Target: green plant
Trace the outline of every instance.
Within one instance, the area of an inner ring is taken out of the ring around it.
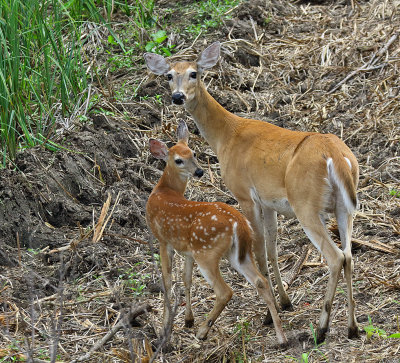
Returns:
[[[7,353],[7,355],[6,356],[0,359],[0,363],[11,362],[24,362],[27,360],[25,355],[21,354],[20,351],[20,344],[23,344],[23,342],[18,340],[16,340],[9,343],[6,349]]]
[[[240,0],[207,0],[203,1],[200,1],[197,5],[196,13],[192,19],[191,24],[187,27],[186,31],[196,36],[201,32],[206,30],[210,28],[215,28],[221,24],[223,20],[229,18],[228,12],[234,7],[239,4]]]
[[[326,343],[324,342],[320,344],[317,343],[317,333],[314,328],[312,323],[310,323],[310,328],[314,343],[314,348],[313,348],[308,352],[303,352],[300,359],[290,356],[285,356],[288,358],[297,362],[306,363],[308,363],[311,356],[314,352],[318,352],[321,358],[321,359],[328,362],[329,361],[325,354],[319,350],[320,347]]]
[[[132,48],[122,53],[124,54],[117,54],[112,56],[107,59],[107,62],[111,65],[110,70],[113,72],[119,69],[126,68],[130,68],[134,66],[134,62],[132,56],[133,52],[136,49]],[[114,54],[112,52],[107,50],[106,52],[111,55],[112,54]]]
[[[389,194],[392,196],[397,197],[395,198],[400,198],[400,190],[395,189],[391,189]]]
[[[373,325],[372,320],[370,316],[368,316],[368,320],[369,324],[368,325],[364,327],[364,329],[367,335],[366,334],[367,340],[368,340],[375,336],[376,337],[385,339],[388,338],[400,338],[400,333],[396,333],[389,335],[388,335],[386,331]]]
[[[145,282],[150,276],[151,275],[147,273],[143,274],[139,272],[133,271],[133,269],[128,269],[128,271],[122,271],[119,277],[123,282],[126,287],[131,290],[134,296],[139,296],[143,294],[143,290],[147,287]],[[141,264],[141,262],[140,262],[136,264],[134,265],[136,266]]]
[[[251,336],[248,331],[249,325],[250,323],[247,321],[241,321],[237,323],[234,329],[235,332],[239,332],[239,334],[244,341],[247,342],[251,340]]]
[[[28,248],[28,252],[33,253],[31,254],[36,255],[40,254],[40,249],[36,249]]]
[[[97,1],[93,0],[72,0],[65,2],[58,0],[0,0],[0,156],[1,154],[0,167],[5,167],[8,161],[14,160],[17,150],[37,145],[42,145],[51,150],[58,150],[61,146],[51,140],[56,135],[55,124],[58,119],[61,126],[68,127],[70,118],[85,101],[88,93],[88,86],[85,54],[83,48],[86,32],[84,28],[87,21],[104,24],[111,34],[109,38],[113,45],[118,44],[124,52],[124,46],[112,30],[101,14],[103,8],[110,10],[110,0]]]
[[[160,30],[156,32],[151,34],[151,36],[152,40],[146,43],[145,50],[148,52],[153,52],[165,55],[165,56],[169,56],[172,54],[171,52],[175,46],[176,45],[169,45],[163,46],[162,44],[167,38],[166,31],[164,30]]]

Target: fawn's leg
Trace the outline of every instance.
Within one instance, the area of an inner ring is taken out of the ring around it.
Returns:
[[[191,291],[190,293],[192,282],[192,273],[194,261],[193,257],[185,256],[184,266],[183,279],[185,287],[185,298],[186,302],[185,311],[185,326],[189,328],[193,326],[194,322],[194,318],[191,305]]]
[[[201,325],[196,335],[197,339],[205,339],[210,329],[216,320],[231,298],[233,294],[232,290],[226,283],[223,279],[220,273],[219,266],[219,259],[216,260],[211,258],[197,259],[196,257],[196,261],[203,276],[209,283],[213,289],[216,295],[216,298],[214,306],[210,313],[208,315],[206,319]]]
[[[171,280],[172,266],[173,250],[169,249],[166,243],[160,242],[160,252],[162,275],[164,291],[164,302],[163,321],[164,333],[167,334],[165,330],[168,326],[172,331],[172,322],[173,316],[171,316],[171,287],[172,283]]]

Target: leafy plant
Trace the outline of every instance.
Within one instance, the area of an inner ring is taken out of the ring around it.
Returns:
[[[186,31],[196,36],[202,31],[204,31],[210,28],[215,28],[219,26],[223,21],[225,19],[229,18],[228,12],[234,7],[239,4],[239,0],[206,0],[198,3],[195,16],[193,18],[191,24],[187,27]]]
[[[371,339],[373,336],[385,339],[388,338],[400,338],[400,333],[396,333],[389,335],[388,335],[386,331],[373,325],[372,320],[370,316],[368,316],[369,325],[368,323],[368,325],[364,327],[364,329],[366,333],[367,340]]]
[[[241,321],[237,323],[234,329],[235,332],[239,332],[239,334],[245,342],[247,342],[251,340],[251,336],[248,331],[249,326],[249,322],[247,321]]]
[[[149,52],[153,52],[161,54],[164,54],[165,56],[169,56],[172,54],[171,52],[175,45],[167,46],[169,45],[163,46],[162,47],[162,43],[167,39],[166,31],[164,30],[160,30],[150,35],[152,39],[152,40],[147,43],[145,47],[145,50]]]
[[[144,274],[134,271],[130,268],[127,272],[123,271],[119,276],[120,279],[122,279],[126,287],[131,290],[134,296],[139,296],[143,294],[143,290],[147,287],[145,281],[151,276],[148,273]],[[135,265],[137,265],[141,264],[140,262]]]
[[[395,198],[400,198],[400,190],[395,189],[391,189],[389,194],[392,196],[397,197]]]
[[[308,363],[311,356],[314,352],[315,352],[319,353],[321,357],[324,361],[328,361],[328,359],[324,353],[319,350],[320,347],[326,343],[324,342],[320,344],[317,343],[317,333],[314,328],[312,323],[310,323],[310,328],[314,343],[314,348],[313,348],[308,352],[303,352],[300,359],[290,356],[285,356],[288,358],[294,361],[304,363]]]

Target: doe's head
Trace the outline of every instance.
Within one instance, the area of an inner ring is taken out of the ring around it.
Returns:
[[[203,176],[204,172],[199,166],[195,153],[188,147],[189,133],[186,123],[182,120],[180,120],[177,130],[177,135],[178,143],[169,149],[166,144],[161,141],[154,139],[149,139],[150,152],[155,158],[165,160],[168,168],[178,174],[182,180],[187,180],[188,178],[193,176],[199,178]]]
[[[153,53],[145,53],[144,56],[146,64],[150,71],[158,75],[165,75],[168,81],[172,92],[172,102],[178,105],[182,105],[191,101],[195,98],[203,70],[213,67],[218,61],[220,54],[220,42],[214,42],[202,52],[196,62],[189,62],[185,61],[169,64],[163,56]]]

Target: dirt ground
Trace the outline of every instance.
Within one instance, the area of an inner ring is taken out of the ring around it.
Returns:
[[[306,249],[310,247],[311,254],[288,290],[295,310],[280,315],[291,344],[286,350],[277,348],[273,328],[262,324],[266,306],[261,303],[252,287],[223,262],[221,268],[224,277],[234,290],[234,297],[211,330],[206,341],[196,341],[195,330],[211,308],[215,296],[196,268],[193,287],[194,329],[184,328],[182,268],[182,259],[176,255],[173,275],[177,312],[170,346],[155,354],[162,322],[162,301],[157,242],[152,240],[144,220],[146,200],[163,169],[163,163],[150,156],[146,144],[151,136],[173,144],[178,117],[186,120],[192,133],[190,142],[207,174],[189,185],[187,197],[195,200],[222,201],[239,207],[220,179],[218,161],[185,110],[170,104],[170,92],[164,79],[148,73],[139,54],[134,68],[116,71],[92,87],[104,90],[88,122],[78,123],[70,130],[58,130],[64,150],[54,153],[39,147],[19,152],[14,166],[0,172],[0,362],[23,360],[30,355],[36,361],[71,362],[82,357],[113,328],[130,310],[149,303],[148,312],[137,317],[81,362],[130,362],[135,354],[145,363],[152,357],[161,362],[321,362],[400,362],[400,339],[386,337],[400,332],[400,82],[400,2],[396,0],[295,2],[271,0],[243,2],[220,27],[195,39],[186,33],[171,33],[178,45],[174,59],[194,59],[206,45],[218,40],[223,44],[220,63],[204,76],[210,94],[228,110],[245,117],[266,120],[287,129],[337,134],[352,149],[360,164],[359,206],[353,231],[354,287],[361,338],[352,340],[347,339],[347,314],[345,284],[340,278],[332,310],[330,329],[326,342],[317,347],[313,338],[326,288],[328,270],[324,261],[305,236],[297,221],[279,217],[278,242],[281,272],[286,276]],[[116,98],[116,93],[127,83],[139,84],[137,97]],[[158,3],[159,18],[175,16],[167,11],[168,2]],[[328,225],[335,231],[333,219]]]

